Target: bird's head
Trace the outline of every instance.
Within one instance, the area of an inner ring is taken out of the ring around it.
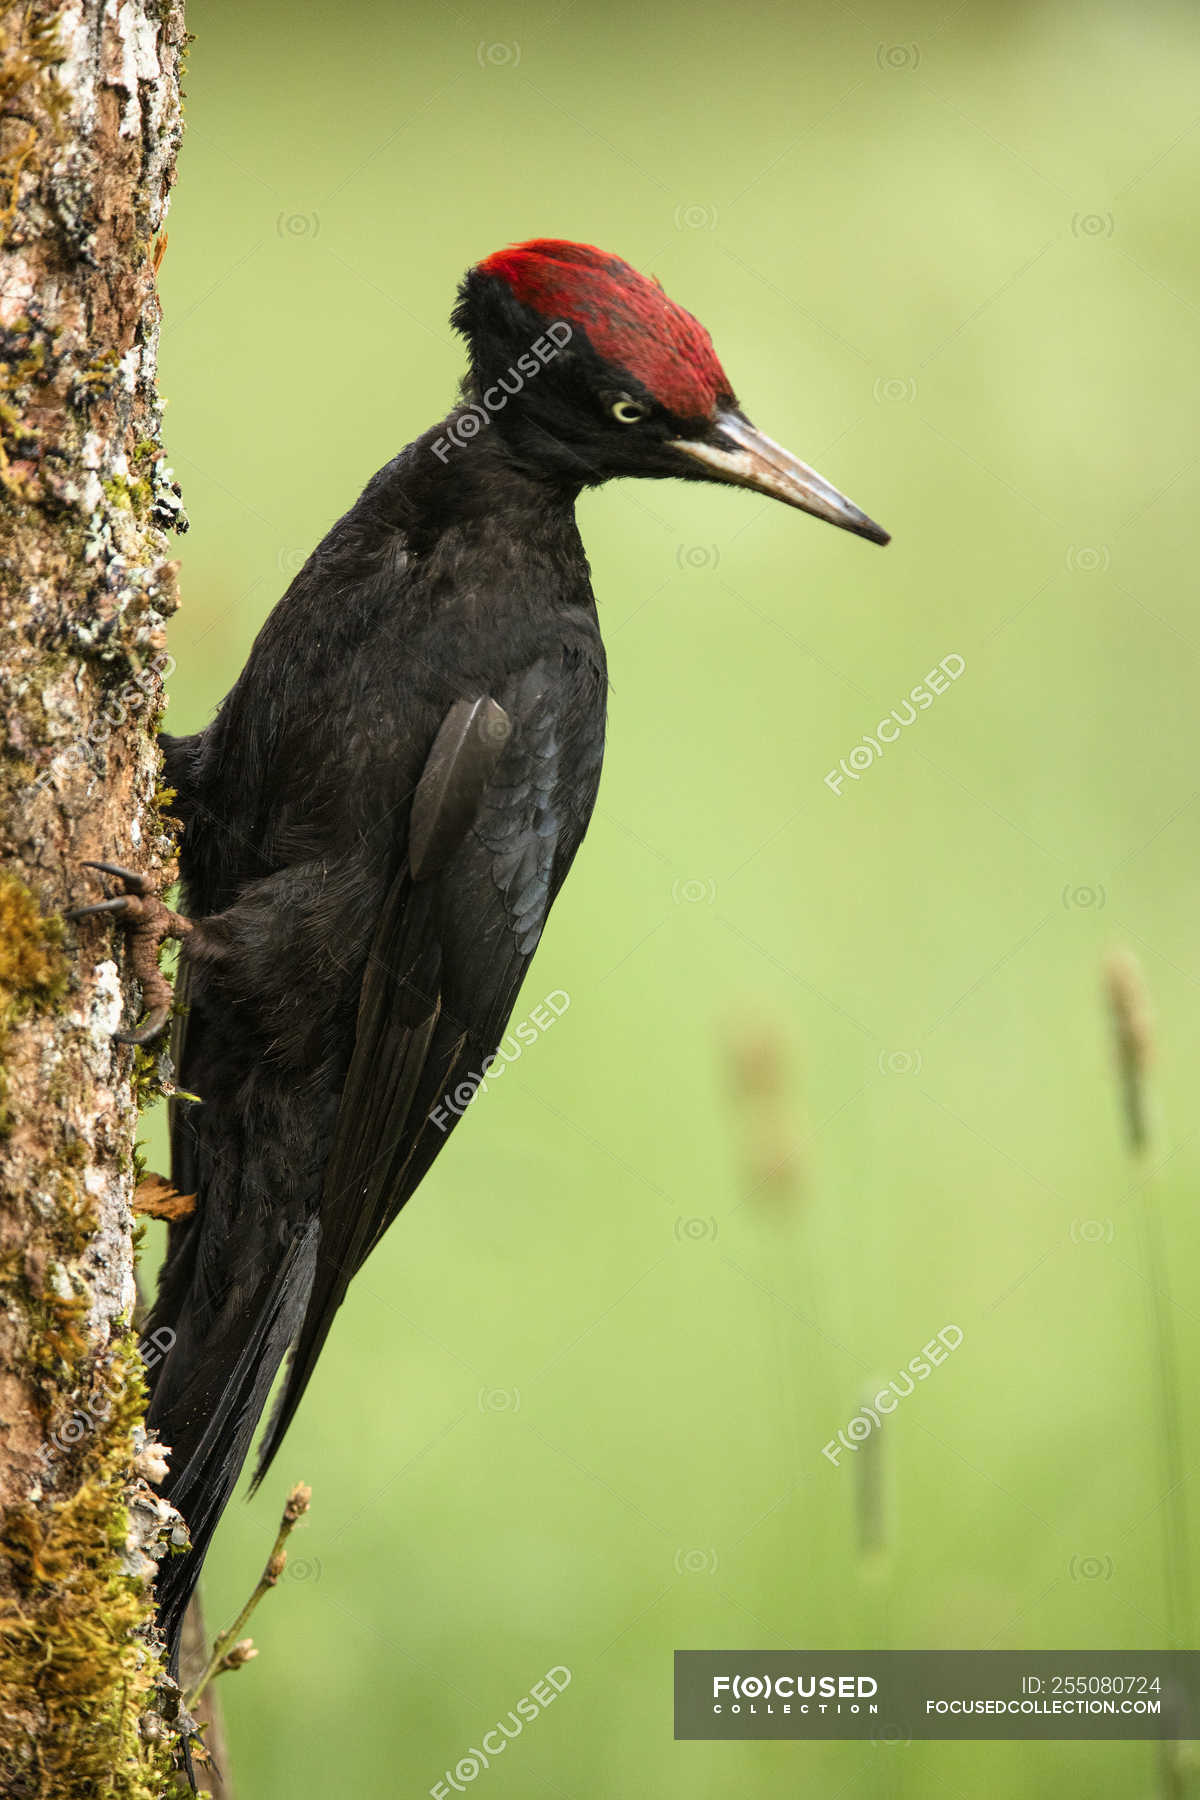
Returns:
[[[620,476],[673,477],[735,484],[755,489],[882,545],[889,535],[821,476],[757,429],[742,411],[706,330],[652,281],[618,258],[587,245],[557,240],[535,240],[499,251],[468,271],[452,319],[467,340],[472,364],[466,395],[477,419],[494,424],[517,460],[578,488]]]

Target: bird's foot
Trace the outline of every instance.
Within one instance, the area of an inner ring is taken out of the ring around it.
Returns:
[[[180,1194],[165,1177],[151,1172],[138,1183],[132,1201],[132,1209],[135,1214],[172,1222],[193,1214],[196,1209],[196,1194]]]
[[[94,903],[70,909],[65,916],[74,921],[105,913],[114,914],[128,934],[131,968],[142,989],[146,1020],[138,1029],[114,1033],[117,1042],[138,1045],[149,1045],[161,1035],[168,1021],[173,1000],[172,986],[158,968],[158,952],[165,938],[184,939],[193,928],[190,921],[166,907],[145,876],[108,862],[86,861],[83,866],[93,868],[122,882],[125,892]]]

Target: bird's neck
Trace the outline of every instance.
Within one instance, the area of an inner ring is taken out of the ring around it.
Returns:
[[[404,526],[411,542],[415,530],[432,529],[435,533],[478,525],[501,529],[529,543],[571,541],[577,537],[573,513],[580,486],[518,454],[482,408],[465,403],[416,440],[383,476],[394,472],[395,498],[401,500]]]

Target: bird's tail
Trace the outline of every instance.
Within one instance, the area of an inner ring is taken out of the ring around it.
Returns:
[[[161,1342],[164,1329],[172,1335],[169,1351],[155,1371],[147,1421],[170,1451],[169,1474],[162,1490],[187,1523],[191,1547],[162,1561],[155,1587],[160,1625],[167,1639],[172,1669],[177,1671],[179,1643],[184,1615],[217,1524],[232,1494],[278,1368],[303,1319],[316,1262],[319,1227],[315,1220],[295,1236],[257,1282],[238,1281],[222,1308],[197,1303],[196,1289],[201,1280],[195,1245],[186,1241],[166,1264],[155,1308],[144,1329],[151,1341]]]

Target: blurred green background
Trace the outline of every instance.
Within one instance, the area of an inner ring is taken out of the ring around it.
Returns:
[[[671,1654],[676,1647],[1157,1647],[1189,1631],[1182,1555],[1168,1578],[1163,1543],[1198,1507],[1194,1479],[1166,1500],[1160,1335],[1170,1326],[1185,1400],[1178,1474],[1194,1468],[1193,1395],[1199,1343],[1196,1093],[1200,1078],[1195,563],[1200,29],[1191,10],[1077,5],[457,5],[217,6],[193,4],[187,130],[162,277],[168,448],[189,509],[169,727],[202,727],[294,570],[379,464],[449,408],[464,359],[445,321],[462,270],[506,241],[548,234],[615,249],[703,318],[751,416],[880,518],[896,539],[884,552],[746,493],[634,483],[585,497],[580,510],[612,666],[610,745],[598,812],[515,1017],[558,988],[570,1008],[474,1106],[444,1158],[354,1286],[297,1423],[262,1495],[231,1508],[208,1565],[209,1624],[228,1622],[258,1573],[291,1480],[315,1487],[289,1574],[253,1624],[261,1660],[222,1685],[242,1800],[427,1793],[554,1664],[572,1684],[470,1788],[486,1796],[1131,1796],[1161,1792],[1154,1746],[673,1743]],[[1146,1170],[1124,1148],[1099,968],[1112,944],[1138,955],[1157,1015],[1159,1122]],[[963,1347],[836,1469],[821,1448],[940,1328],[957,1325]],[[963,676],[837,795],[823,780],[938,661],[957,654]],[[1152,1207],[1166,1255],[1149,1263],[1138,1214]]]

